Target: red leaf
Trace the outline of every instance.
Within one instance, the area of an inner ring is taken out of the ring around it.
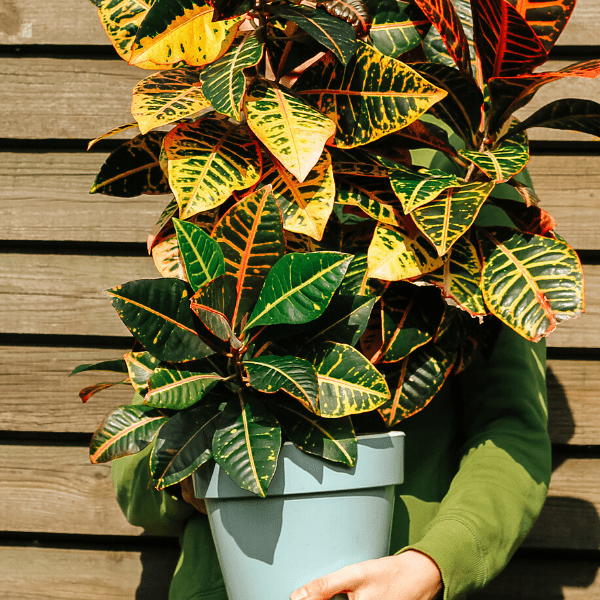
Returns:
[[[121,381],[115,382],[110,382],[95,384],[84,388],[78,393],[83,403],[86,403],[91,397],[97,393],[114,386],[120,384],[128,382],[128,380]]]

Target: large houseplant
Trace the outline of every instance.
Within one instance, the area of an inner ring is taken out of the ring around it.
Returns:
[[[100,462],[140,451],[156,438],[150,466],[158,489],[178,483],[213,458],[239,487],[266,496],[284,437],[308,452],[352,467],[355,461],[356,431],[388,429],[428,405],[450,374],[464,370],[475,350],[490,346],[501,322],[534,342],[551,332],[559,321],[579,315],[584,309],[582,268],[574,251],[554,232],[555,224],[521,174],[530,159],[526,130],[537,125],[599,134],[598,103],[563,98],[544,107],[522,122],[512,114],[527,104],[541,86],[565,77],[597,77],[600,61],[590,61],[555,72],[533,72],[543,63],[574,8],[575,0],[554,0],[552,16],[530,0],[410,0],[336,2],[159,0],[153,2],[92,0],[118,53],[133,65],[157,71],[134,87],[132,111],[137,123],[121,126],[106,135],[137,125],[141,133],[110,154],[91,191],[112,195],[175,194],[149,238],[149,248],[163,278],[130,282],[106,292],[137,343],[125,358],[77,368],[123,372],[140,400],[110,413],[92,438],[91,459]],[[487,209],[513,226],[482,226],[476,219]],[[84,401],[109,383],[83,390]]]

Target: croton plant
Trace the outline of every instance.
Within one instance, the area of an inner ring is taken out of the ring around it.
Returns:
[[[539,70],[571,15],[576,0],[325,0],[92,0],[117,53],[131,64],[153,72],[133,89],[132,113],[135,120],[100,137],[138,126],[140,134],[119,146],[102,166],[91,192],[126,197],[147,194],[173,195],[147,242],[161,278],[130,281],[105,293],[137,341],[124,358],[75,369],[120,371],[137,394],[133,404],[117,408],[107,416],[91,440],[91,462],[102,462],[139,451],[155,440],[149,460],[157,490],[178,483],[213,458],[239,486],[264,497],[275,470],[282,440],[289,440],[304,451],[351,466],[356,458],[356,431],[389,428],[427,406],[450,374],[464,370],[475,350],[489,348],[501,323],[536,342],[563,320],[584,312],[583,277],[577,254],[554,232],[555,224],[522,174],[529,160],[528,127],[552,127],[600,135],[600,105],[588,100],[558,99],[521,121],[512,116],[545,85],[565,77],[597,77],[600,61],[590,61],[547,73]],[[104,383],[82,390],[82,400],[112,384]],[[484,210],[495,216],[494,226],[478,217]]]

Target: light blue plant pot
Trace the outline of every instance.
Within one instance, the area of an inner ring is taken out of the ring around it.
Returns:
[[[287,600],[291,592],[314,579],[356,562],[382,557],[388,555],[394,500],[394,486],[403,482],[404,434],[399,431],[359,437],[356,466],[349,469],[306,454],[288,442],[282,447],[278,467],[270,485],[267,498],[263,499],[238,488],[218,465],[210,474],[201,469],[193,476],[196,497],[205,498],[211,528],[224,578],[229,600]]]

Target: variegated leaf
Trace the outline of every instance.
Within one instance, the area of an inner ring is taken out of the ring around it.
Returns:
[[[199,70],[180,68],[159,72],[144,79],[134,86],[131,113],[139,125],[141,133],[145,133],[157,127],[169,124],[190,116],[209,107],[210,103],[202,94],[199,81]]]
[[[385,403],[390,397],[389,390],[384,378],[374,366],[357,350],[351,346],[332,342],[324,342],[312,348],[304,355],[315,367],[319,384],[319,396],[316,414],[327,418],[340,417],[371,411]]]
[[[437,199],[422,207],[416,209],[410,214],[415,224],[431,242],[435,247],[440,257],[445,255],[452,246],[474,222],[482,206],[494,187],[492,182],[466,184],[459,188],[452,188],[442,193]]]
[[[214,237],[218,242],[224,254],[226,272],[237,280],[236,303],[232,318],[233,325],[237,326],[241,320],[253,307],[265,279],[278,260],[284,255],[285,247],[281,214],[271,188],[267,186],[245,197],[231,208],[219,222],[214,232]]]
[[[245,36],[240,43],[232,47],[219,59],[206,67],[200,75],[202,91],[215,110],[237,120],[241,120],[241,107],[246,85],[246,80],[244,74],[244,69],[257,65],[262,58],[264,46],[254,32]]]
[[[151,132],[146,134],[141,134],[121,145],[109,155],[99,172],[89,193],[100,193],[111,196],[132,197],[144,194],[154,195],[170,193],[169,184],[159,164],[159,155],[165,134],[161,132]]]
[[[522,231],[550,237],[555,237],[554,231],[557,226],[557,222],[549,213],[538,206],[531,203],[527,204],[523,202],[501,198],[492,198],[493,203],[501,208],[508,216],[514,225]]]
[[[134,123],[129,123],[118,126],[112,129],[98,137],[90,141],[87,146],[88,151],[98,142],[109,137],[111,137],[134,127],[138,127],[137,122],[132,122]]]
[[[124,355],[131,384],[134,389],[142,398],[148,390],[148,381],[150,377],[159,364],[159,360],[147,351],[131,352]]]
[[[248,90],[244,105],[248,125],[253,132],[266,147],[300,182],[304,181],[321,156],[325,143],[335,134],[335,124],[328,118],[282,87],[266,80],[257,80]]]
[[[434,104],[445,96],[446,92],[431,84],[406,65],[383,54],[359,40],[356,55],[346,68],[329,54],[307,69],[298,80],[295,89],[305,98],[337,124],[336,145],[347,148],[363,145],[400,129],[418,118]]]
[[[261,170],[258,146],[251,138],[246,127],[236,125],[213,118],[204,118],[191,124],[181,124],[174,128],[165,139],[165,148],[169,161],[169,179],[180,208],[180,218],[185,219],[197,213],[215,208],[227,200],[235,190],[242,190],[250,187],[259,181]]]
[[[389,172],[390,184],[396,195],[400,199],[404,213],[408,214],[414,210],[434,200],[445,190],[461,185],[458,178],[444,171],[436,170],[421,169],[417,172],[409,169],[399,167]]]
[[[584,312],[583,274],[580,261],[573,249],[564,242],[556,239],[519,232],[508,228],[500,228],[492,231],[486,231],[479,237],[484,261],[482,280],[482,288],[485,301],[492,313],[522,336],[532,341],[538,341],[556,328],[557,322],[576,317]]]
[[[338,290],[340,294],[363,296],[367,295],[374,296],[380,296],[383,292],[384,286],[376,279],[369,278],[367,275],[368,270],[367,263],[367,254],[356,254],[352,260]]]
[[[148,235],[147,240],[147,249],[149,254],[150,254],[155,243],[156,242],[162,239],[172,223],[172,218],[178,214],[178,206],[174,197],[162,212],[152,230]]]
[[[165,368],[156,368],[148,380],[149,389],[144,398],[144,404],[156,408],[181,410],[189,407],[197,402],[219,381],[223,378],[215,372],[203,373]]]
[[[394,281],[412,278],[429,272],[443,265],[443,259],[436,254],[434,247],[430,245],[426,238],[420,236],[414,239],[401,229],[383,225],[378,225],[368,251],[368,269],[367,276],[389,281]]]
[[[214,10],[213,21],[218,21],[242,15],[250,10],[254,5],[253,0],[212,0],[212,6],[214,6]]]
[[[156,409],[140,405],[129,405],[119,407],[107,415],[99,427],[94,433],[90,445],[90,459],[93,464],[101,463],[136,453],[144,449],[153,439],[162,425],[168,421],[168,417]]]
[[[450,249],[448,258],[442,267],[426,275],[415,283],[422,283],[432,284],[440,289],[446,299],[468,313],[473,316],[482,316],[488,313],[483,297],[480,285],[482,266],[474,246],[463,235]]]
[[[335,197],[335,185],[330,156],[325,149],[319,160],[303,182],[299,181],[276,161],[270,163],[266,160],[260,184],[271,185],[283,216],[283,226],[285,230],[307,235],[317,240],[321,240],[333,208]]]
[[[231,400],[226,407],[218,421],[213,440],[213,453],[216,462],[238,486],[264,498],[275,471],[281,443],[281,430],[276,418],[258,401],[238,391],[238,398]]]
[[[441,388],[449,374],[456,359],[456,352],[444,350],[433,343],[429,343],[409,355],[400,363],[396,363],[386,370],[386,377],[391,393],[391,399],[384,405],[378,409],[388,427],[392,427],[401,421],[415,414],[427,406]]]
[[[401,207],[391,189],[387,180],[380,178],[337,178],[336,201],[342,205],[356,206],[373,219],[379,222],[395,226],[400,224],[399,218]]]
[[[104,382],[91,385],[84,388],[79,392],[79,396],[82,402],[82,403],[86,403],[91,397],[100,392],[120,384],[127,384],[129,383],[128,379],[114,382]]]
[[[137,31],[129,63],[140,67],[155,69],[172,65],[177,66],[183,63],[193,66],[202,66],[216,60],[229,48],[243,19],[238,18],[212,23],[213,9],[209,3],[202,0],[155,0],[151,8]]]
[[[107,371],[119,373],[128,373],[126,362],[122,359],[114,359],[92,364],[81,364],[74,368],[69,375],[70,376],[83,372],[94,371]]]
[[[156,268],[162,277],[169,278],[176,278],[187,282],[187,277],[184,265],[182,261],[176,234],[171,232],[171,234],[162,236],[159,240],[154,243],[151,252],[152,258]]]
[[[490,150],[480,151],[459,150],[459,154],[477,166],[493,181],[497,183],[501,183],[506,182],[525,168],[529,161],[529,145],[527,135],[523,130],[516,133],[512,133],[507,137],[501,140],[499,144]]]
[[[328,150],[332,159],[333,172],[337,175],[348,175],[378,177],[382,178],[388,176],[388,169],[378,160],[370,154],[359,149],[346,149],[331,147]]]

